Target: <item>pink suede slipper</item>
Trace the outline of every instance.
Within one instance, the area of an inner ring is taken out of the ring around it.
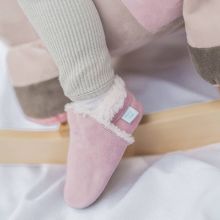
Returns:
[[[110,178],[117,167],[128,145],[133,143],[134,139],[131,135],[138,125],[143,115],[143,109],[141,104],[136,100],[132,94],[125,89],[123,81],[117,76],[114,84],[101,104],[93,111],[88,112],[84,109],[81,109],[73,104],[67,104],[66,109],[68,116],[68,120],[70,127],[70,142],[67,165],[67,171],[66,182],[64,192],[64,199],[69,206],[76,208],[84,208],[94,203],[104,190]]]

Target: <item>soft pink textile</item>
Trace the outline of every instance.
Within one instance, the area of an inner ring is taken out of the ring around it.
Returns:
[[[36,34],[28,20],[19,6],[17,0],[0,0],[0,38],[3,38],[8,44],[13,46],[22,44],[37,40],[38,38],[37,34]]]
[[[128,145],[126,141],[89,116],[75,113],[73,109],[68,109],[68,120],[70,127],[70,143],[67,164],[67,173],[64,194],[65,201],[72,207],[77,208],[84,208],[92,204],[98,198],[105,188],[108,182],[119,163]],[[124,106],[118,113],[113,121],[114,124],[119,128],[132,134],[138,125],[143,115],[143,109],[141,104],[135,100],[135,98],[129,93],[125,101]],[[123,122],[121,118],[129,106],[133,106],[140,113],[131,124]]]
[[[67,172],[67,177],[65,191],[65,201],[71,206],[75,208],[81,208],[86,207],[92,203],[103,191],[113,172],[117,166],[126,148],[127,144],[126,142],[107,130],[93,119],[89,117],[83,117],[80,115],[70,115],[69,121],[72,125],[71,129],[72,143],[70,143]]]
[[[183,0],[122,0],[122,1],[129,10],[140,23],[149,31],[153,33],[154,33],[158,32],[161,28],[167,25],[179,17],[182,16],[182,10]]]
[[[20,87],[47,81],[48,80],[56,78],[59,75],[57,67],[54,63],[50,55],[46,49],[43,45],[41,40],[37,40],[29,43],[24,44],[14,47],[10,49],[7,57],[8,67],[9,74],[13,85]]]

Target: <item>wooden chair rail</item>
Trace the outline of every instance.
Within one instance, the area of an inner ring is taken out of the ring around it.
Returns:
[[[185,150],[195,148],[213,143],[220,142],[220,100],[208,103],[196,104],[189,106],[174,109],[151,114],[144,116],[142,121],[134,135],[136,140],[135,144],[128,147],[125,157],[141,155],[159,154],[179,150]],[[0,163],[28,163],[32,164],[47,163],[65,163],[68,147],[68,125],[61,125],[60,130],[56,131],[36,132],[38,131],[24,131],[0,130]]]

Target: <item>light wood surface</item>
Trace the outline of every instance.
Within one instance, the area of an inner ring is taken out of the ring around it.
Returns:
[[[193,105],[151,114],[144,116],[142,121],[135,133],[135,137],[136,141],[134,145],[129,146],[125,156],[129,157],[130,156],[167,153],[166,152],[191,149],[210,144],[220,142],[220,101],[206,103]],[[65,163],[66,159],[68,142],[68,125],[62,125],[59,131],[38,132],[30,131],[0,131],[0,163],[53,163]]]

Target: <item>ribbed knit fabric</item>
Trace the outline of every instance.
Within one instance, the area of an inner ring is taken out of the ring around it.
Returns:
[[[29,19],[48,48],[49,51],[53,57],[59,69],[60,74],[59,79],[65,94],[68,97],[73,101],[88,99],[100,95],[108,90],[114,82],[114,72],[111,63],[111,59],[106,44],[105,37],[101,21],[98,13],[94,4],[91,0],[18,0],[21,6]]]

